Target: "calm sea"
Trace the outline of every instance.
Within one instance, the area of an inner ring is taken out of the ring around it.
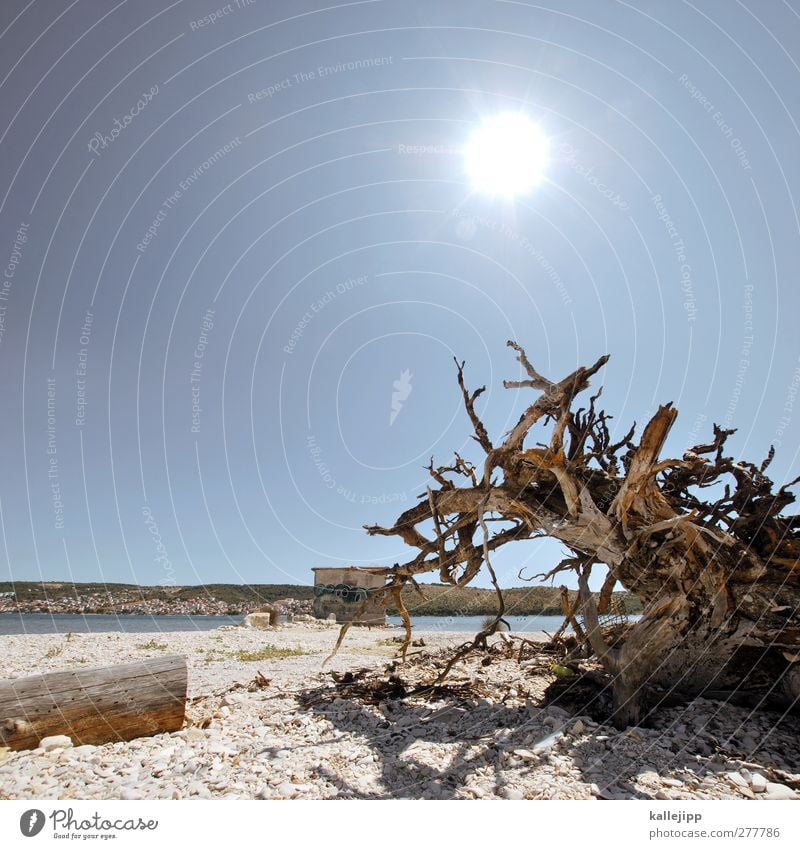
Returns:
[[[243,620],[241,616],[154,616],[87,614],[0,614],[0,634],[48,633],[153,632],[188,631],[203,631],[212,630],[222,625],[237,625]],[[444,617],[421,616],[411,618],[415,630],[451,632],[455,631],[478,632],[487,617],[481,616]],[[563,618],[558,616],[510,616],[506,618],[515,633],[546,631],[552,633],[559,628]],[[387,619],[391,625],[401,625],[400,617],[392,616]]]
[[[479,632],[488,616],[412,616],[412,625],[415,630],[454,632]],[[512,633],[537,632],[546,631],[551,634],[557,631],[563,621],[563,616],[506,616],[506,620],[510,625]],[[402,625],[400,617],[391,616],[387,618],[391,625]]]
[[[214,616],[165,615],[161,616],[97,614],[6,614],[0,614],[0,634],[45,633],[158,632],[183,631],[208,631],[223,625],[238,625],[244,617]]]

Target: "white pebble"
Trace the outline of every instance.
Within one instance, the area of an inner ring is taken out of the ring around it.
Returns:
[[[65,735],[57,735],[46,737],[40,740],[39,747],[45,751],[51,751],[60,748],[72,747],[73,743],[70,737]]]

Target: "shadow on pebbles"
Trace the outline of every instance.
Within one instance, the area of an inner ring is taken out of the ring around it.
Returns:
[[[348,658],[344,671],[306,671],[290,659],[245,670],[250,684],[226,684],[223,691],[194,697],[189,710],[189,726],[178,732],[99,746],[58,747],[24,752],[0,751],[0,798],[121,799],[243,798],[576,799],[800,799],[799,717],[750,710],[703,698],[657,711],[648,726],[618,731],[603,722],[602,692],[592,703],[581,705],[567,681],[553,702],[553,655],[532,644],[526,660],[498,646],[459,662],[443,684],[431,686],[450,655],[446,648],[417,653],[403,665],[364,656]]]

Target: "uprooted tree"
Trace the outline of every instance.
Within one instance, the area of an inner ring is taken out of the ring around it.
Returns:
[[[597,407],[600,390],[582,408],[572,410],[574,401],[608,359],[607,355],[556,382],[539,375],[520,346],[509,341],[528,378],[504,383],[505,388],[537,390],[540,394],[498,446],[493,444],[474,403],[486,387],[470,392],[464,384],[464,363],[456,363],[458,383],[476,440],[486,455],[482,470],[458,454],[450,466],[428,467],[433,483],[417,505],[403,512],[392,527],[365,526],[370,535],[397,536],[419,552],[407,562],[388,569],[384,598],[394,597],[410,635],[410,623],[400,592],[420,574],[436,572],[444,583],[464,587],[486,566],[499,595],[498,617],[478,637],[484,641],[497,627],[504,610],[489,553],[512,542],[544,535],[560,540],[572,553],[547,575],[570,569],[577,571],[581,612],[590,646],[611,678],[615,723],[621,727],[643,720],[652,689],[691,695],[747,690],[762,699],[779,696],[790,706],[800,697],[800,517],[781,515],[795,499],[789,489],[797,480],[776,489],[765,473],[774,451],[759,466],[725,456],[725,441],[734,431],[714,426],[712,441],[687,450],[681,459],[660,459],[660,453],[678,412],[670,403],[660,407],[635,443],[635,425],[617,443],[611,440],[608,415]],[[609,646],[598,620],[617,582],[643,600],[644,612],[621,643]],[[598,563],[609,569],[597,602],[589,592],[589,573]],[[549,430],[549,442],[526,447],[525,440],[533,428]],[[703,500],[703,490],[712,490],[716,500]]]

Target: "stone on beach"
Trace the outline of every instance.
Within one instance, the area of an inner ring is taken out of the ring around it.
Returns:
[[[563,732],[558,731],[536,742],[533,747],[534,754],[544,751],[551,748],[557,744],[559,740],[563,738]]]
[[[275,614],[268,612],[255,612],[247,615],[241,623],[241,627],[262,630],[269,630],[273,628],[275,623]]]
[[[73,747],[73,742],[69,736],[63,735],[55,735],[46,737],[40,740],[39,744],[39,748],[45,751],[51,751],[60,748]]]
[[[727,777],[732,783],[740,787],[747,787],[748,783],[744,777],[738,772],[734,771],[729,773]]]
[[[768,799],[777,800],[792,800],[800,798],[798,794],[786,785],[771,782],[767,782],[763,796]]]

